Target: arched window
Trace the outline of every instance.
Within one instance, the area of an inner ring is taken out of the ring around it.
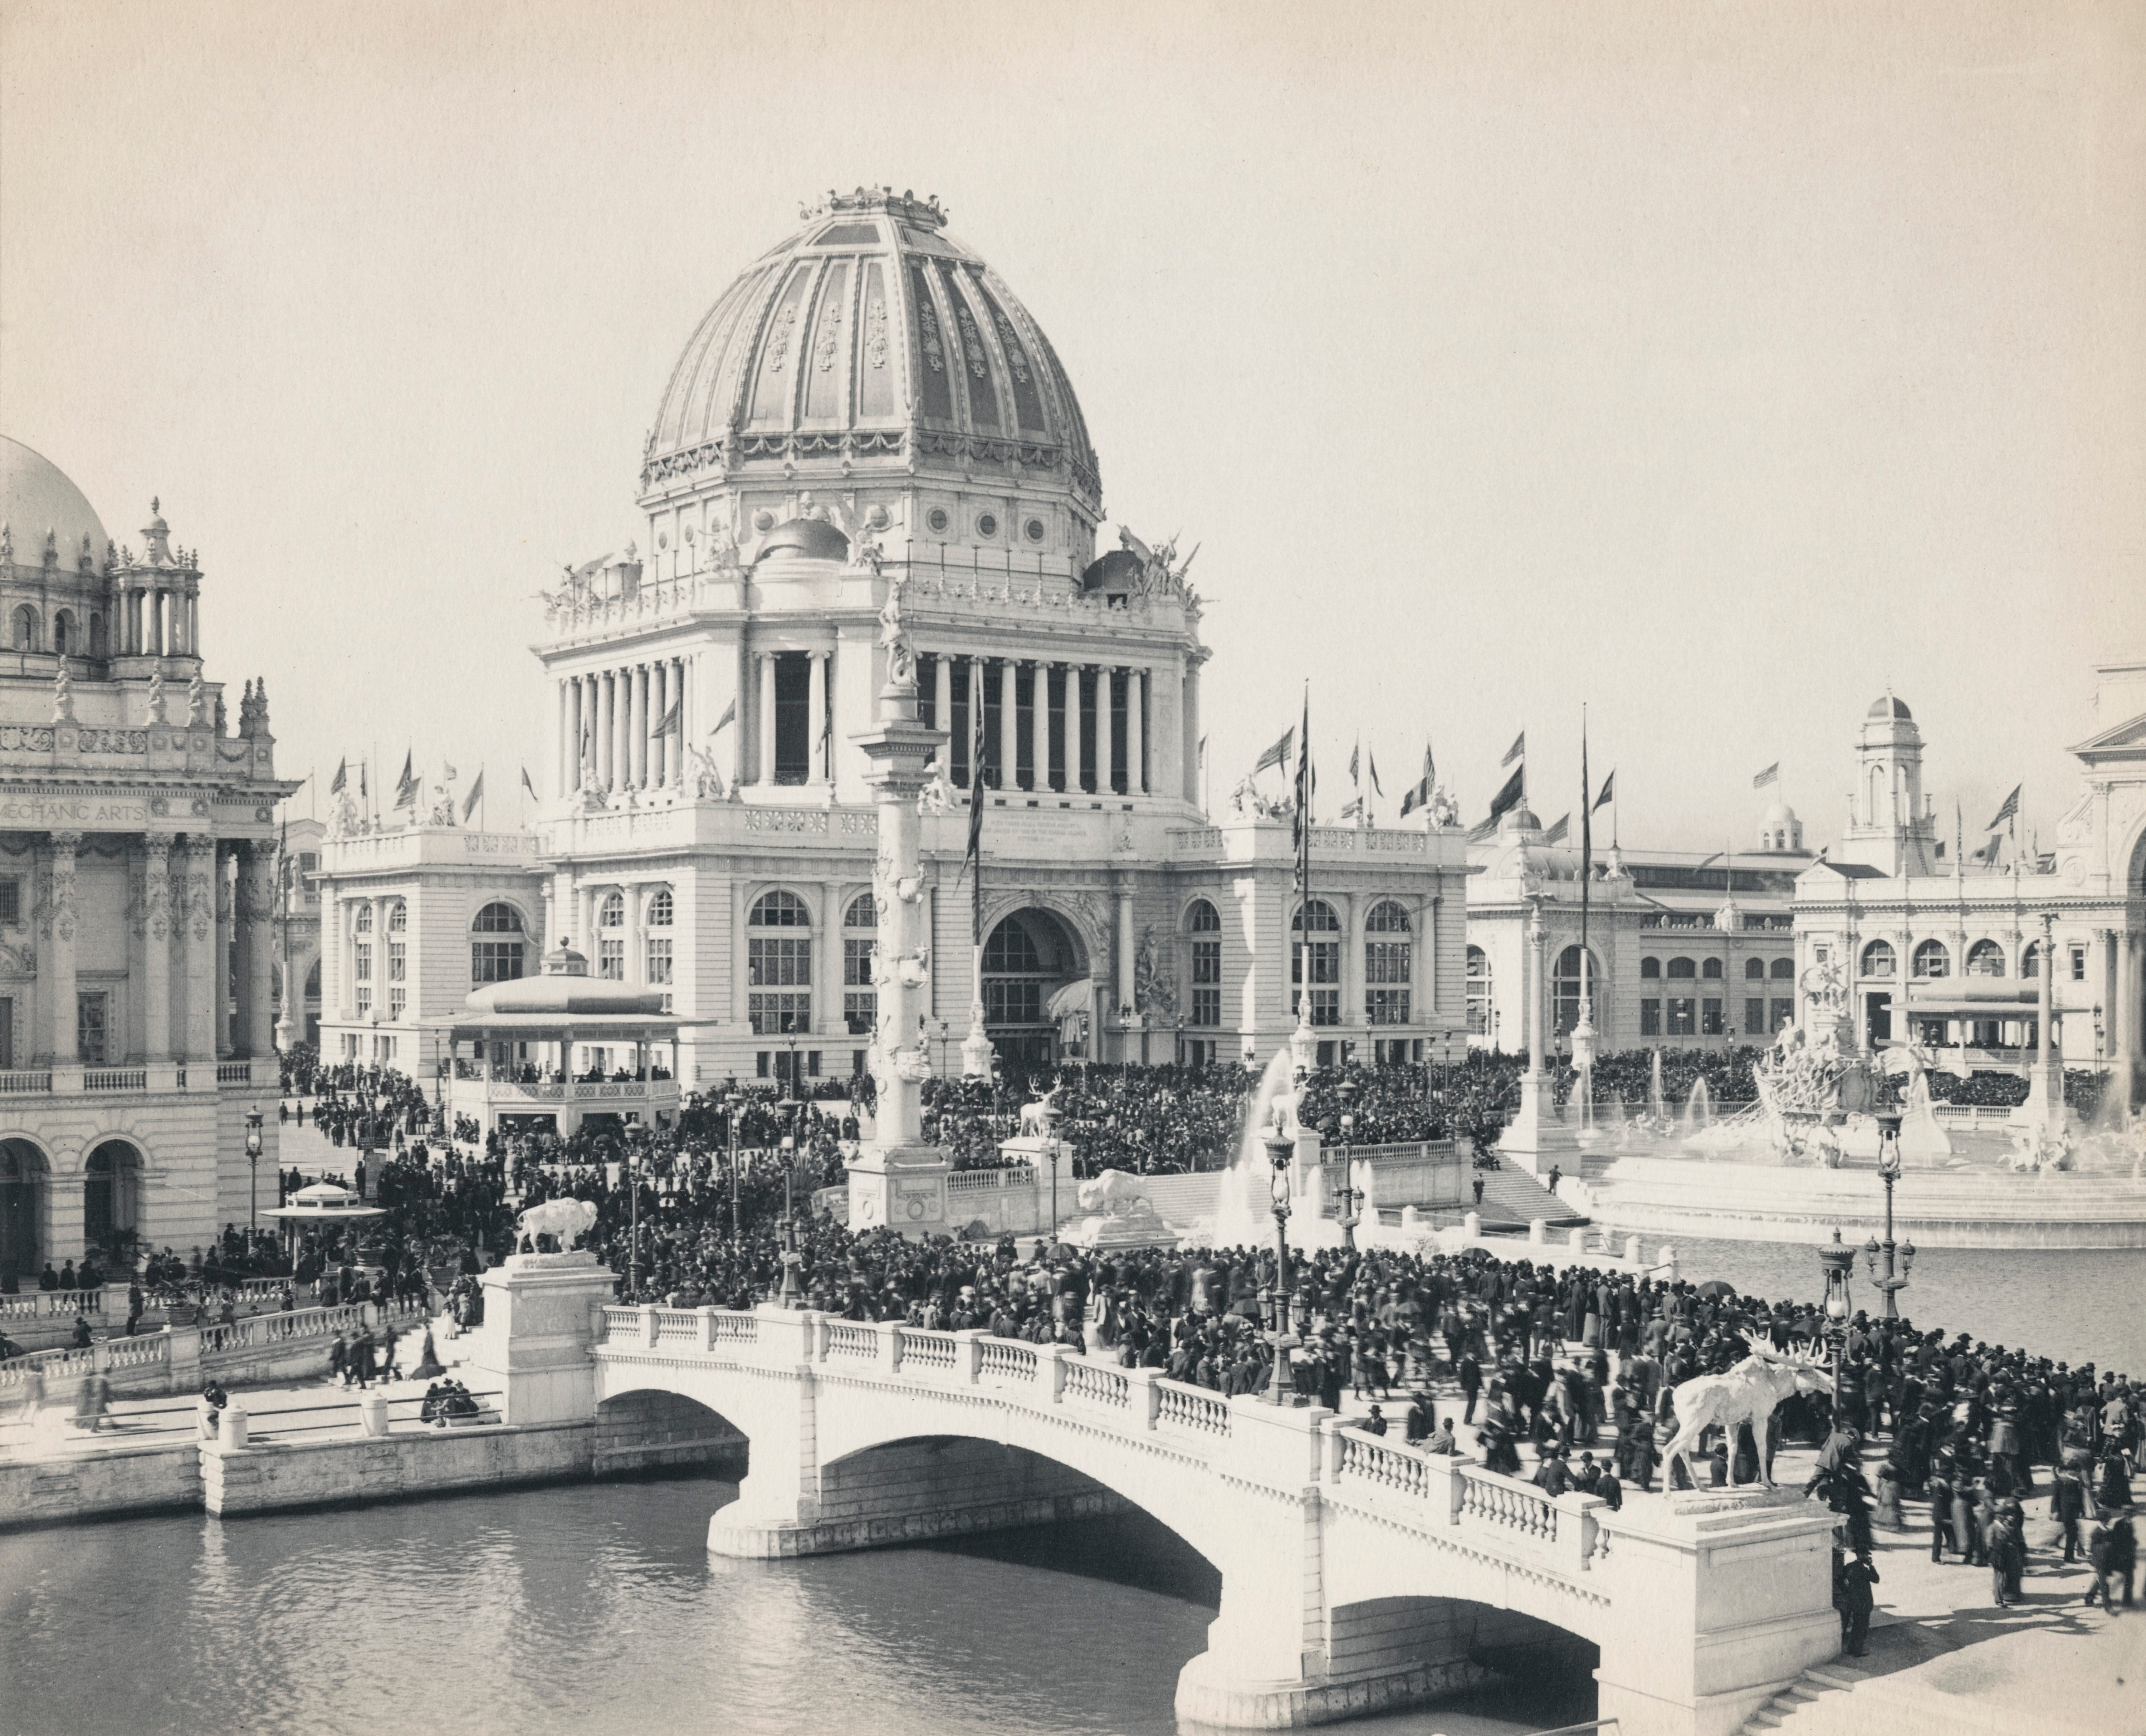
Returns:
[[[851,1035],[868,1035],[876,1024],[876,999],[871,972],[876,940],[877,913],[876,897],[869,892],[852,900],[845,913],[843,923],[844,1013],[846,1029]]]
[[[602,898],[598,906],[597,975],[604,980],[625,980],[625,897],[621,891],[613,890]]]
[[[1709,980],[1721,980],[1724,977],[1724,961],[1719,958],[1709,957],[1703,961],[1701,974],[1704,979]]]
[[[748,919],[748,1012],[755,1035],[802,1034],[811,1030],[811,925],[809,909],[796,894],[779,888],[763,895],[753,905]]]
[[[1366,918],[1367,937],[1365,950],[1365,1020],[1372,1025],[1405,1025],[1411,1020],[1412,948],[1409,914],[1400,904],[1387,900],[1374,906]]]
[[[1642,980],[1659,980],[1663,974],[1661,961],[1657,956],[1644,956],[1640,961],[1639,974]]]
[[[1493,975],[1490,962],[1485,950],[1471,945],[1466,948],[1465,964],[1468,1028],[1470,1035],[1492,1036],[1493,1033]]]
[[[13,647],[18,651],[35,652],[39,650],[39,620],[36,611],[28,605],[17,606],[12,618]]]
[[[1949,975],[1949,956],[1946,949],[1939,941],[1930,940],[1918,945],[1913,956],[1914,974],[1916,977],[1924,979],[1939,979]]]
[[[1668,962],[1666,975],[1671,980],[1691,980],[1696,978],[1697,971],[1694,960],[1687,957],[1676,957]]]
[[[1219,1026],[1221,1021],[1221,920],[1214,904],[1204,899],[1195,900],[1187,914],[1187,927],[1190,935],[1190,1025],[1204,1030]]]
[[[387,926],[390,934],[407,934],[408,924],[407,908],[406,900],[397,900],[391,903],[388,912]]]
[[[74,618],[70,610],[62,609],[56,611],[53,620],[53,650],[56,655],[62,656],[80,655],[80,647],[77,639]]]
[[[1872,977],[1891,977],[1896,972],[1896,956],[1890,944],[1883,940],[1876,940],[1869,944],[1864,950],[1861,964],[1861,975]]]
[[[2021,978],[2027,980],[2039,979],[2040,973],[2041,945],[2039,941],[2029,945],[2023,954],[2020,971]]]
[[[512,904],[495,901],[481,908],[472,925],[472,985],[522,979],[525,973],[525,945],[521,914]]]
[[[1049,911],[1031,907],[1008,914],[987,935],[983,950],[982,999],[986,1025],[1002,1060],[1021,1064],[1047,1063],[1054,1058],[1059,1028],[1051,1005],[1060,987],[1079,978],[1078,956],[1063,925]]]
[[[1560,955],[1552,972],[1555,1031],[1561,1035],[1575,1029],[1579,1021],[1582,977],[1582,950],[1577,945],[1565,947]],[[1600,964],[1590,952],[1586,963],[1586,989],[1591,1023],[1600,1005]]]
[[[361,901],[356,905],[352,926],[354,934],[368,936],[373,932],[374,922],[372,906],[369,901]]]
[[[1340,1024],[1340,924],[1330,905],[1315,899],[1300,909],[1293,918],[1291,955],[1291,1016],[1303,1017],[1305,975],[1310,975],[1309,1023],[1332,1027]]]
[[[1766,965],[1764,960],[1755,957],[1747,959],[1744,968],[1744,976],[1747,980],[1763,980],[1766,975]]]
[[[101,1250],[114,1246],[122,1235],[135,1227],[142,1180],[142,1159],[135,1147],[124,1140],[111,1140],[100,1144],[90,1155],[84,1166],[83,1200],[83,1240]]]
[[[47,1178],[43,1155],[27,1140],[12,1139],[0,1142],[0,1273],[33,1279],[39,1270],[41,1254],[40,1228],[43,1216],[42,1191]]]
[[[673,940],[670,931],[674,924],[675,909],[672,894],[667,886],[658,886],[649,897],[646,909],[646,922],[649,931],[644,937],[644,980],[648,985],[667,990],[674,981]],[[670,999],[666,993],[663,1003],[666,1011],[670,1008]]]
[[[1792,958],[1782,957],[1772,960],[1770,973],[1772,980],[1778,981],[1793,981],[1795,975],[1794,961]]]
[[[1995,941],[1985,939],[1973,944],[1967,955],[1964,974],[1969,976],[2002,978],[2006,973],[2004,955],[2001,948]]]

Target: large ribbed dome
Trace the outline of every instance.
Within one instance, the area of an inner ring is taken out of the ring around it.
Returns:
[[[91,504],[66,474],[36,451],[12,438],[0,435],[0,524],[6,525],[16,564],[33,567],[41,565],[49,532],[61,567],[71,571],[77,568],[84,546],[101,565],[107,550],[107,533]]]
[[[830,197],[805,227],[745,270],[701,322],[673,372],[649,437],[641,478],[644,490],[701,475],[839,466],[845,476],[880,469],[974,479],[993,473],[1064,489],[1093,511],[1100,507],[1097,466],[1072,389],[1046,336],[996,272],[947,232],[937,202],[864,188]]]

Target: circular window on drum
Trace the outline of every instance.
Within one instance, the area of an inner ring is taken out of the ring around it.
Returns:
[[[986,539],[995,538],[998,535],[999,524],[994,514],[988,513],[981,514],[976,521],[977,535]]]
[[[943,534],[948,530],[951,521],[948,513],[942,508],[934,507],[927,513],[926,522],[930,530],[936,533]]]
[[[1025,526],[1025,534],[1031,543],[1041,544],[1046,538],[1046,528],[1043,521],[1039,518],[1030,518]]]

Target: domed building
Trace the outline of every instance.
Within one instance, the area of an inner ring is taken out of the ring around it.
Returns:
[[[866,188],[830,197],[735,279],[691,334],[661,396],[638,468],[639,526],[621,549],[567,569],[549,595],[538,653],[550,693],[551,742],[536,837],[323,845],[323,1050],[362,1057],[446,1031],[498,954],[481,913],[505,909],[523,959],[569,942],[599,975],[660,991],[678,1018],[681,1082],[861,1075],[874,1030],[876,808],[857,736],[871,729],[896,631],[916,654],[921,722],[942,734],[946,802],[924,821],[932,1061],[954,1070],[975,1000],[1001,1060],[1220,1060],[1268,1055],[1295,1028],[1297,992],[1305,989],[1325,1053],[1419,1058],[1461,1027],[1461,835],[1453,827],[1315,827],[1310,906],[1295,898],[1289,820],[1241,795],[1229,816],[1210,816],[1200,765],[1201,604],[1178,549],[1105,525],[1100,467],[1070,376],[1024,302],[928,199]],[[399,901],[409,928],[407,1015],[384,1025],[360,1004],[357,923]],[[982,786],[981,911],[961,869],[977,774]],[[1292,984],[1292,940],[1310,935],[1310,984]]]
[[[59,468],[21,442],[0,436],[0,617],[12,656],[0,671],[0,1270],[21,1275],[137,1239],[184,1250],[248,1216],[247,1115],[278,1088],[274,1036],[275,804],[297,786],[276,778],[265,686],[248,682],[234,720],[202,658],[199,560],[178,546],[153,500],[138,549],[115,543],[86,496]],[[276,1121],[269,1115],[262,1134],[272,1206]]]

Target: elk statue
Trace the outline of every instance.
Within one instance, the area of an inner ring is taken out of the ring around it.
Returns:
[[[1733,1444],[1739,1424],[1749,1422],[1759,1452],[1760,1482],[1773,1489],[1764,1451],[1766,1424],[1777,1408],[1796,1392],[1834,1394],[1834,1382],[1824,1366],[1802,1355],[1784,1355],[1766,1346],[1754,1345],[1749,1354],[1724,1374],[1697,1376],[1675,1387],[1671,1399],[1679,1427],[1662,1454],[1665,1462],[1681,1460],[1695,1488],[1701,1480],[1693,1472],[1691,1453],[1708,1428],[1721,1426]]]

